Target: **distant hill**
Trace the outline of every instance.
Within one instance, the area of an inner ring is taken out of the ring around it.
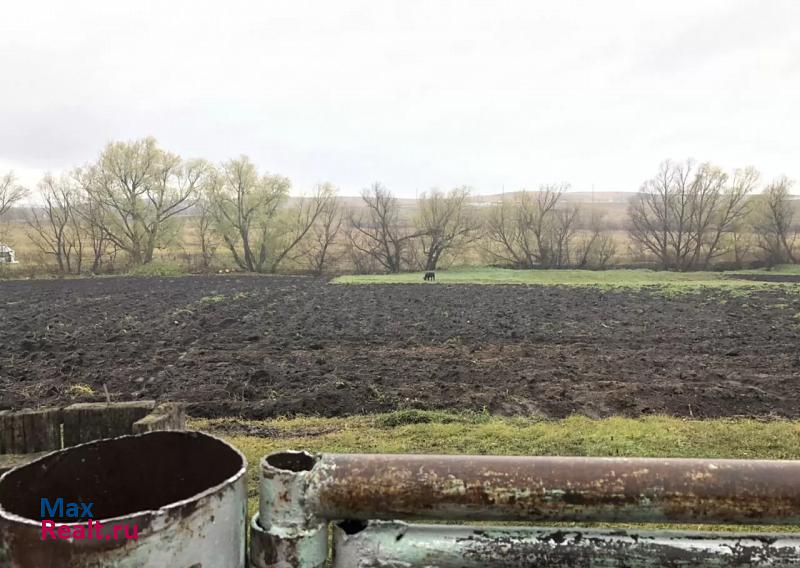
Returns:
[[[563,193],[563,203],[568,205],[579,206],[583,215],[589,216],[593,214],[599,216],[614,228],[622,228],[627,217],[627,208],[629,200],[636,193],[620,191],[616,192],[612,191],[593,192],[578,191]],[[505,200],[513,200],[520,192],[508,192],[503,194],[481,195],[473,197],[473,202],[484,206],[494,203],[499,203]]]
[[[628,201],[635,193],[631,192],[618,191],[618,192],[607,191],[597,192],[578,191],[574,192],[567,192],[563,195],[566,203],[614,203],[627,205]],[[481,195],[473,197],[473,200],[477,202],[498,202],[504,199],[513,199],[519,192],[508,192],[503,194]]]

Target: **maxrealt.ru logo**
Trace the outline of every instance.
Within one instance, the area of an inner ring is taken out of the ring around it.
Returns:
[[[138,539],[138,525],[106,525],[93,519],[93,502],[71,502],[58,498],[52,501],[47,498],[40,498],[40,516],[42,524],[42,540],[116,540],[121,539],[134,540]],[[59,524],[53,519],[57,519],[70,524]]]

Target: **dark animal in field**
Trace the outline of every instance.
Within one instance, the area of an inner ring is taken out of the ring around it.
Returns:
[[[424,275],[424,281],[435,281],[435,272],[433,271],[426,271]]]

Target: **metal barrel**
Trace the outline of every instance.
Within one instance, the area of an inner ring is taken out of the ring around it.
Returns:
[[[284,462],[295,464],[303,479],[303,500],[293,500],[292,506],[304,508],[299,514],[318,519],[377,519],[392,520],[411,519],[644,522],[760,524],[800,524],[800,461],[688,459],[396,455],[305,454],[304,460],[287,460],[287,454],[273,454],[262,460],[262,489],[267,487]],[[269,518],[274,503],[261,501],[261,519]]]
[[[91,442],[52,453],[0,476],[0,568],[88,568],[112,566],[122,568],[149,566],[191,568],[212,567],[241,568],[245,566],[246,516],[246,460],[242,454],[224,441],[202,433],[170,431],[128,436]],[[58,527],[43,526],[42,510]]]
[[[628,568],[658,568],[668,566],[707,568],[733,568],[745,567],[794,568],[800,565],[800,536],[787,534],[771,534],[767,535],[672,531],[657,532],[591,529],[484,527],[409,524],[398,522],[349,522],[334,525],[334,568],[353,568],[381,566],[456,568],[512,568],[538,566],[561,567]]]

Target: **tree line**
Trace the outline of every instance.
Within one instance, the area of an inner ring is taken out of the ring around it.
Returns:
[[[296,269],[317,274],[343,269],[360,273],[435,270],[448,262],[481,263],[518,268],[561,267],[603,268],[615,264],[621,244],[603,218],[566,201],[567,184],[547,184],[534,191],[520,191],[493,203],[476,203],[467,187],[424,192],[408,212],[384,185],[376,183],[363,190],[358,205],[347,207],[332,184],[323,182],[302,198],[289,199],[291,181],[284,176],[262,172],[245,155],[216,165],[203,160],[186,160],[161,148],[153,137],[140,140],[110,143],[93,162],[59,176],[45,175],[37,187],[43,204],[27,210],[24,229],[32,242],[60,273],[102,272],[116,266],[140,266],[153,262],[156,253],[189,234],[198,247],[199,265],[207,270],[223,249],[241,271],[265,273]],[[629,201],[625,231],[629,257],[669,270],[704,270],[723,260],[741,266],[754,259],[765,264],[800,263],[800,227],[789,180],[781,177],[760,188],[760,174],[752,167],[728,173],[713,165],[666,161]],[[29,193],[9,173],[0,179],[0,218]]]
[[[751,167],[728,173],[708,163],[697,165],[690,161],[681,163],[666,161],[661,166],[657,175],[645,183],[629,205],[629,232],[632,242],[642,250],[654,257],[663,269],[692,270],[709,268],[719,257],[732,257],[734,265],[742,265],[746,258],[754,257],[769,265],[799,262],[800,229],[796,220],[798,203],[791,195],[791,182],[784,176],[767,184],[759,195],[753,196],[759,185],[760,174]]]

